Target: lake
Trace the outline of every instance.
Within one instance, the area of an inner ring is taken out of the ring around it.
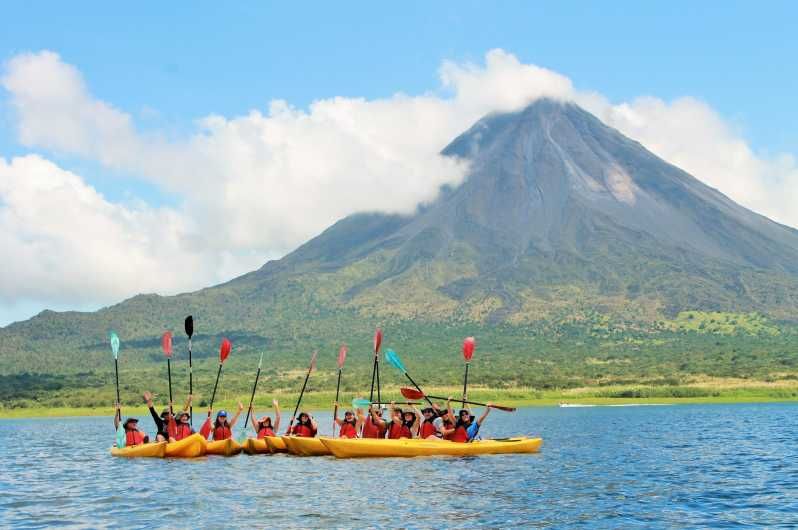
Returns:
[[[541,435],[545,442],[541,454],[451,458],[337,460],[331,457],[301,458],[284,455],[209,457],[193,460],[113,459],[108,452],[114,433],[111,418],[79,418],[0,420],[0,455],[4,467],[0,476],[0,528],[72,527],[183,528],[277,527],[288,528],[442,528],[581,527],[599,528],[794,527],[798,521],[798,404],[741,404],[626,407],[530,408],[511,414],[492,411],[482,431],[487,438],[520,434]],[[330,415],[318,414],[321,429],[330,429]],[[152,434],[152,420],[141,416],[141,426]]]

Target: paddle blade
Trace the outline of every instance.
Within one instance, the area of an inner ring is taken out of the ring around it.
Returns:
[[[221,342],[220,349],[220,363],[224,362],[230,354],[232,346],[232,344],[230,340],[224,337]]]
[[[172,334],[170,331],[166,331],[162,336],[161,343],[163,352],[167,357],[171,357],[173,352],[172,345]]]
[[[209,416],[205,421],[201,427],[199,432],[204,438],[208,439],[209,436],[211,431],[211,419]]]
[[[116,434],[116,444],[118,448],[122,448],[126,446],[126,435],[124,427],[121,423],[117,429]]]
[[[261,369],[263,357],[264,353],[262,352],[260,355],[260,357],[258,365],[258,370],[260,370]]]
[[[378,354],[381,346],[382,340],[382,332],[380,328],[377,328],[374,336],[373,343],[374,351],[375,355]]]
[[[316,365],[317,355],[317,351],[314,351],[311,360],[309,370],[309,372],[311,372],[315,369]]]
[[[187,316],[184,322],[184,328],[185,332],[190,340],[193,335],[194,331],[193,316],[189,315],[190,316]]]
[[[337,362],[339,369],[342,369],[344,365],[347,353],[347,349],[346,345],[342,345],[339,350]]]
[[[360,408],[361,409],[368,409],[371,405],[371,401],[367,399],[363,398],[356,398],[352,400],[352,407],[356,409]]]
[[[462,350],[463,356],[466,362],[470,362],[473,356],[475,347],[475,337],[468,337],[464,340]]]
[[[392,350],[388,349],[385,353],[385,357],[386,361],[399,370],[404,373],[408,372],[407,371],[398,355]]]
[[[109,334],[109,338],[112,351],[114,358],[118,360],[118,354],[120,345],[120,341],[118,335],[112,330]]]
[[[407,399],[413,400],[420,399],[424,399],[424,394],[421,392],[415,389],[407,387],[402,387],[400,390],[401,394]]]

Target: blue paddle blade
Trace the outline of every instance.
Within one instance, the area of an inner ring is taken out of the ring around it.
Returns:
[[[407,371],[398,355],[392,350],[388,349],[384,354],[386,361],[399,370],[404,373],[408,372]]]
[[[118,335],[113,331],[109,332],[109,336],[112,352],[116,360],[118,357],[119,347],[120,343]]]
[[[362,398],[356,398],[352,400],[352,407],[356,409],[360,408],[362,409],[366,408],[365,409],[369,408],[371,404],[370,400]]]
[[[118,448],[122,448],[126,446],[126,435],[124,427],[121,422],[116,432],[116,444]]]

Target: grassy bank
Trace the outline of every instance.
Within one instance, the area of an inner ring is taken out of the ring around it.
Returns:
[[[772,382],[726,379],[722,380],[705,380],[695,383],[677,386],[617,385],[543,391],[531,388],[494,389],[476,388],[469,389],[469,398],[474,401],[489,402],[519,407],[528,406],[555,406],[561,402],[602,405],[641,403],[694,404],[709,403],[742,403],[798,401],[798,385],[794,382]],[[112,416],[112,407],[29,407],[9,409],[0,408],[0,418],[84,416]],[[256,414],[270,412],[272,398],[278,399],[285,415],[292,413],[297,397],[297,393],[282,393],[260,394],[255,402]],[[308,392],[303,399],[303,408],[310,410],[330,410],[335,397],[334,392]],[[425,390],[433,395],[456,397],[463,389],[452,387],[431,387]],[[138,403],[123,408],[124,416],[135,415],[146,418],[148,413],[143,405]],[[384,388],[382,394],[384,402],[393,399],[403,401],[397,388]],[[217,404],[216,409],[235,410],[236,404],[234,400],[226,400]],[[342,394],[340,401],[344,407],[356,396],[348,392]],[[207,409],[195,407],[195,417],[203,417]],[[243,395],[238,397],[246,407],[249,396]],[[160,410],[161,404],[155,406]]]

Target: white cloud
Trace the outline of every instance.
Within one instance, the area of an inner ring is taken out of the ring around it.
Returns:
[[[9,211],[7,195],[0,196],[0,231],[22,252],[18,273],[23,280],[12,280],[4,273],[0,296],[41,296],[58,291],[63,299],[94,291],[103,300],[149,290],[169,291],[194,288],[256,266],[256,261],[288,251],[347,214],[367,210],[407,212],[435,196],[440,185],[459,183],[467,168],[437,154],[451,140],[487,112],[515,110],[542,96],[576,101],[608,123],[739,202],[786,224],[797,225],[798,173],[794,159],[785,155],[770,159],[756,155],[730,124],[704,102],[688,98],[667,102],[649,96],[613,105],[599,94],[576,90],[568,77],[534,65],[523,64],[509,52],[494,50],[487,52],[484,65],[445,62],[440,69],[441,91],[415,96],[400,94],[376,100],[337,97],[315,101],[307,110],[296,109],[283,101],[273,101],[265,111],[254,110],[239,117],[208,116],[198,121],[196,133],[178,142],[137,131],[132,116],[91,95],[79,71],[52,52],[21,54],[8,61],[1,81],[17,114],[20,142],[30,147],[77,155],[132,173],[183,199],[176,210],[152,209],[144,205],[111,205],[79,178],[35,156],[3,162],[2,180],[34,181],[37,188]],[[84,248],[67,227],[73,218],[103,229],[90,231],[99,244]],[[52,207],[20,220],[35,192],[52,201]],[[173,273],[175,260],[186,260],[198,273],[189,276]],[[111,267],[100,248],[115,249],[117,267]],[[68,216],[58,212],[63,200],[72,201]],[[13,255],[3,244],[0,259]],[[95,274],[83,273],[90,260]],[[7,183],[1,184],[5,194],[13,193]]]

